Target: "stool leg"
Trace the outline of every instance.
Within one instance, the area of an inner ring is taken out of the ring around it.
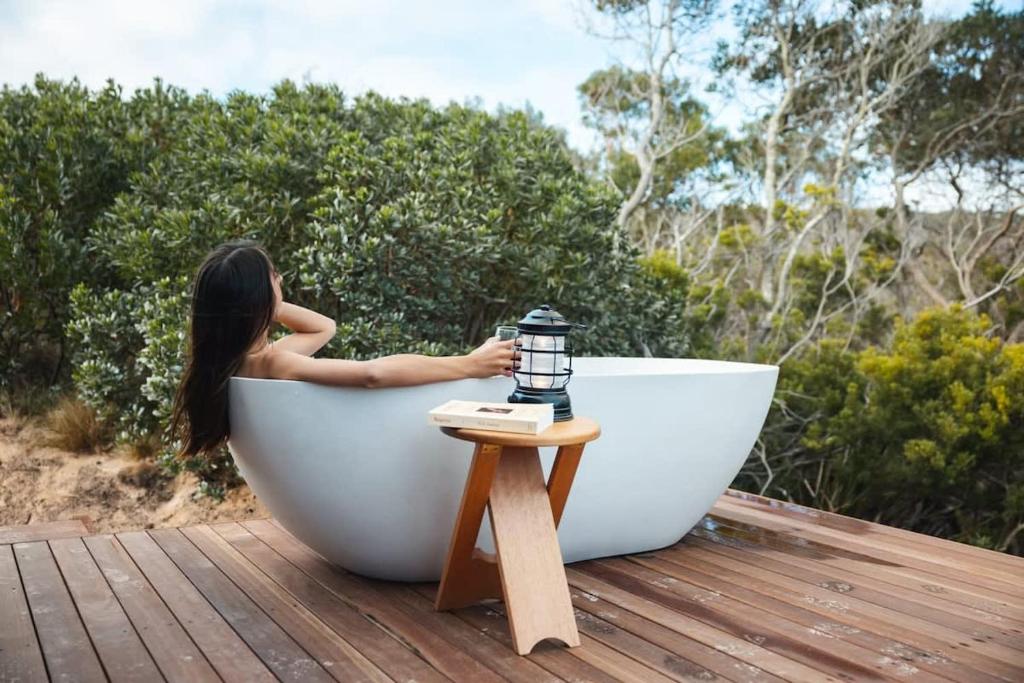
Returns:
[[[546,638],[558,638],[571,647],[580,645],[574,613],[538,452],[536,448],[506,448],[498,464],[490,494],[489,511],[496,546],[500,575],[513,642],[518,655],[528,654],[538,642]]]
[[[549,477],[547,486],[555,527],[559,525],[570,490],[584,449],[585,444],[573,444],[559,447]]]
[[[435,603],[435,610],[454,609],[472,604],[484,598],[500,598],[502,594],[499,572],[495,561],[476,549],[476,543],[492,483],[501,455],[501,446],[478,444],[475,450],[451,540]]]

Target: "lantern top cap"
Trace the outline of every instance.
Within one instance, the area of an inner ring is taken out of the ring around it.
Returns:
[[[550,305],[544,304],[538,308],[531,311],[518,321],[517,327],[522,332],[537,334],[566,335],[575,327],[585,328],[586,326],[569,321],[558,312],[552,309]]]

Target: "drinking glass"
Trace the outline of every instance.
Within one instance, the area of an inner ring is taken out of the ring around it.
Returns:
[[[518,336],[518,328],[515,326],[510,326],[500,325],[496,327],[495,334],[499,341],[504,341],[514,339]]]

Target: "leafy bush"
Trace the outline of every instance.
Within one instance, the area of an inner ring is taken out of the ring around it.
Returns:
[[[32,88],[13,89],[5,85],[0,92],[0,386],[57,383],[66,378],[64,326],[68,318],[69,292],[77,282],[104,282],[104,273],[90,257],[87,241],[96,222],[118,193],[126,189],[130,175],[141,170],[173,133],[177,116],[186,103],[183,92],[157,82],[152,89],[140,90],[129,103],[122,100],[120,88],[113,84],[92,93],[74,80],[65,84],[38,76]]]
[[[1024,525],[1024,344],[1007,344],[986,334],[992,325],[986,317],[955,306],[924,311],[911,322],[898,324],[890,349],[872,347],[854,354],[834,340],[822,342],[816,349],[782,368],[777,404],[765,433],[766,451],[778,467],[768,493],[902,527],[1020,554],[1024,547],[1019,534]],[[748,488],[754,485],[752,466],[744,480]]]
[[[98,277],[73,289],[67,333],[74,346],[73,378],[81,396],[116,429],[119,440],[141,442],[164,427],[184,359],[189,280],[206,252],[221,241],[242,236],[262,241],[284,276],[285,298],[335,317],[339,330],[327,353],[348,358],[365,358],[397,352],[464,353],[490,335],[495,323],[512,321],[544,301],[595,330],[577,338],[580,353],[682,355],[688,348],[685,277],[639,260],[634,247],[618,247],[613,220],[618,200],[606,188],[575,171],[561,136],[524,113],[510,110],[494,115],[455,104],[437,110],[425,101],[392,101],[371,93],[348,103],[335,87],[309,86],[301,90],[285,81],[264,97],[235,92],[224,103],[202,95],[190,101],[174,135],[116,198],[84,239]],[[235,478],[228,456],[176,463],[167,451],[161,460],[170,468],[184,466],[197,471],[213,492]]]

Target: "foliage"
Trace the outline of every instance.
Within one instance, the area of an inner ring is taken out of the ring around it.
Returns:
[[[160,439],[184,359],[190,278],[203,254],[223,240],[245,236],[263,242],[283,274],[286,298],[336,318],[339,332],[324,353],[356,359],[397,352],[461,353],[542,302],[591,327],[576,338],[579,354],[725,357],[781,364],[777,396],[763,435],[737,483],[771,495],[1021,554],[1024,351],[1024,221],[1020,204],[1022,15],[980,0],[961,20],[930,18],[917,0],[827,3],[799,0],[732,3],[737,38],[713,57],[714,89],[758,102],[736,136],[718,126],[692,80],[696,39],[714,19],[717,4],[706,0],[594,0],[594,9],[642,59],[596,70],[578,89],[586,122],[605,142],[597,156],[583,159],[534,111],[476,109],[367,95],[350,100],[334,86],[281,83],[266,95],[192,96],[159,82],[128,97],[113,83],[97,91],[40,77],[32,86],[0,91],[0,411],[49,405],[68,378],[104,428],[171,470],[192,468],[212,496],[238,480],[228,454],[178,463]],[[912,204],[939,181],[956,197],[950,211]],[[877,208],[864,205],[864,190],[888,182],[893,200]]]
[[[496,323],[511,321],[544,301],[596,331],[577,338],[579,353],[629,355],[684,355],[689,349],[686,278],[643,260],[631,245],[614,250],[616,195],[575,170],[561,135],[528,112],[502,111],[495,115],[455,104],[438,110],[425,101],[392,101],[372,93],[350,101],[334,86],[297,86],[285,80],[265,96],[235,92],[222,101],[206,95],[191,97],[159,84],[124,101],[113,83],[100,94],[40,79],[33,90],[5,91],[8,112],[18,103],[21,118],[2,118],[11,150],[46,143],[47,125],[77,154],[73,177],[59,175],[51,182],[69,188],[39,198],[32,194],[34,168],[14,163],[25,156],[48,157],[35,147],[5,155],[5,187],[14,188],[4,234],[9,250],[35,250],[37,230],[10,230],[10,222],[30,225],[39,212],[51,214],[55,242],[69,246],[51,257],[53,277],[34,293],[50,302],[49,339],[72,346],[71,376],[80,396],[120,441],[146,446],[164,428],[186,351],[189,279],[208,249],[225,240],[245,236],[263,242],[284,275],[287,299],[335,317],[339,331],[326,353],[363,359],[395,352],[462,353],[483,341]],[[216,458],[174,462],[167,444],[160,459],[168,467],[194,469],[214,494],[236,479],[226,451]],[[84,108],[82,121],[43,120],[45,111]],[[15,293],[27,297],[27,275],[41,267],[38,263],[17,274]],[[21,121],[41,121],[18,138]]]
[[[5,86],[0,91],[0,386],[60,382],[67,374],[63,328],[68,318],[68,295],[73,286],[79,281],[102,281],[104,276],[89,254],[87,240],[96,223],[118,193],[127,187],[129,175],[142,170],[173,133],[177,115],[185,103],[183,92],[156,82],[151,89],[140,90],[128,104],[121,99],[121,89],[112,83],[93,93],[74,80],[67,84],[38,77],[33,86],[16,89]]]
[[[781,374],[777,402],[765,431],[766,450],[778,468],[766,490],[771,494],[886,523],[1020,554],[1024,546],[1019,534],[1024,524],[1024,344],[1007,344],[988,335],[990,321],[984,316],[954,306],[922,311],[911,323],[898,322],[891,348],[870,347],[860,352],[849,351],[837,340],[824,340],[785,366]],[[760,489],[756,468],[749,469],[743,481],[747,487]]]
[[[1024,74],[1019,67],[1024,61],[1024,10],[1005,12],[994,6],[991,0],[975,2],[972,13],[952,23],[937,46],[931,64],[904,97],[900,107],[887,112],[878,136],[880,142],[890,147],[899,165],[906,169],[943,163],[948,165],[983,164],[1006,182],[1011,182],[1010,174],[1021,172],[1019,162],[1024,154],[1024,116],[1019,112],[1024,98]]]

